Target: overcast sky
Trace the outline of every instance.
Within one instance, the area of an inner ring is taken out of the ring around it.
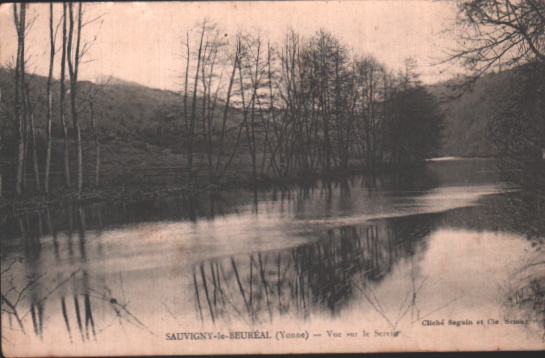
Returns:
[[[82,65],[80,79],[93,80],[100,76],[113,76],[149,86],[166,89],[179,89],[179,75],[183,70],[182,49],[180,43],[184,33],[205,17],[218,23],[225,34],[233,36],[239,30],[257,32],[272,42],[279,42],[290,27],[303,35],[310,35],[321,28],[331,31],[349,47],[362,54],[372,54],[391,69],[401,69],[405,58],[412,57],[417,60],[422,80],[427,83],[437,82],[454,76],[460,69],[456,67],[436,66],[432,65],[445,57],[444,52],[453,46],[454,35],[452,31],[456,15],[456,4],[452,1],[413,0],[393,1],[379,1],[230,2],[191,3],[185,2],[88,3],[84,5],[87,20],[102,15],[101,21],[95,22],[85,28],[86,39],[97,38],[87,56],[87,60],[93,60]],[[48,56],[48,4],[30,4],[28,17],[36,19],[28,37],[29,70],[41,74],[47,74]],[[10,5],[0,5],[0,62],[3,66],[13,60],[16,52],[16,38]],[[55,8],[57,16],[62,12],[62,5],[56,3]]]

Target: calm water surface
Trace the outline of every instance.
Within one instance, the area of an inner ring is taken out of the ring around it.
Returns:
[[[53,342],[71,342],[72,346],[114,349],[117,341],[146,340],[164,342],[165,332],[211,329],[265,329],[317,327],[335,327],[339,322],[350,327],[379,329],[411,339],[411,332],[426,331],[425,320],[472,320],[474,324],[480,319],[514,320],[524,322],[479,330],[474,342],[455,325],[446,328],[453,345],[457,337],[470,347],[507,329],[517,344],[543,345],[543,302],[531,301],[532,287],[544,287],[543,254],[535,250],[529,236],[514,214],[509,198],[517,191],[503,183],[489,160],[446,160],[430,162],[416,174],[378,178],[354,177],[343,181],[319,182],[303,187],[254,193],[239,191],[196,198],[172,198],[133,204],[103,204],[58,208],[4,219],[1,229],[2,269],[2,325],[3,339],[49,344]]]

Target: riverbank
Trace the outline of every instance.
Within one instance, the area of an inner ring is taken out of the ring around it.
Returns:
[[[105,185],[100,187],[86,188],[80,194],[74,189],[57,189],[48,194],[42,193],[31,193],[18,196],[4,197],[0,198],[0,213],[14,215],[30,211],[44,209],[69,204],[86,204],[96,202],[138,202],[153,199],[158,199],[173,195],[186,196],[197,196],[204,193],[210,193],[240,189],[255,190],[259,191],[274,188],[286,188],[296,185],[308,185],[320,180],[338,180],[356,175],[380,175],[392,172],[393,168],[384,166],[372,172],[365,170],[360,167],[353,166],[345,169],[336,168],[324,173],[315,173],[297,176],[281,177],[259,176],[255,182],[251,178],[231,176],[225,178],[218,183],[212,183],[206,178],[199,178],[174,185],[140,184],[117,184]]]

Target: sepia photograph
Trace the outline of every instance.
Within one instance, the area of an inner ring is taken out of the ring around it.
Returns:
[[[0,166],[1,350],[5,357],[359,353],[484,351],[532,351],[545,349],[545,0],[312,0],[290,1],[17,2],[0,4]]]

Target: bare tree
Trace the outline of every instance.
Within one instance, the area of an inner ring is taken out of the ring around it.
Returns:
[[[260,92],[265,74],[263,66],[265,63],[262,58],[262,41],[259,35],[254,37],[246,36],[246,38],[243,55],[239,64],[239,75],[241,100],[242,100],[243,121],[246,135],[246,141],[250,154],[252,166],[252,178],[255,187],[257,179],[257,152],[256,129],[258,112],[261,110],[259,100]],[[249,98],[247,104],[245,98]],[[246,97],[245,92],[249,93]]]
[[[197,54],[197,61],[194,79],[193,88],[192,100],[191,113],[189,124],[188,139],[188,156],[187,161],[188,169],[187,167],[191,182],[193,179],[193,143],[195,131],[195,127],[197,119],[197,93],[199,80],[201,61],[202,63],[203,41],[206,31],[206,20],[204,20],[202,24],[199,46]]]
[[[52,85],[54,61],[56,52],[56,36],[60,21],[55,30],[53,26],[54,18],[53,4],[49,3],[49,42],[50,46],[49,63],[49,67],[46,91],[47,101],[47,139],[46,160],[45,167],[44,190],[47,194],[49,190],[50,168],[51,164],[52,136],[51,131],[52,131],[53,109],[53,102]]]
[[[383,117],[384,113],[380,109],[385,107],[379,104],[386,104],[384,90],[380,90],[381,81],[386,81],[387,75],[383,67],[380,63],[372,57],[368,56],[354,59],[354,101],[353,115],[356,119],[354,129],[355,129],[356,143],[359,149],[366,168],[373,170],[376,162],[380,160],[380,151],[381,127],[384,121]]]
[[[0,87],[0,112],[1,114],[4,110],[4,106],[2,100],[2,90]],[[0,198],[2,197],[3,191],[2,173],[0,173]],[[0,135],[0,153],[2,153],[4,143],[4,139],[2,135]]]
[[[62,30],[62,47],[60,67],[60,78],[59,82],[60,86],[59,109],[59,116],[63,132],[63,144],[64,142],[63,151],[64,177],[66,186],[70,187],[71,183],[70,166],[70,145],[68,135],[68,129],[65,117],[65,110],[66,112],[65,103],[66,89],[65,85],[66,75],[66,60],[68,39],[67,34],[67,29],[68,17],[67,10],[68,4],[63,3]]]
[[[266,174],[271,167],[278,169],[275,158],[276,154],[276,149],[272,142],[274,133],[273,129],[277,126],[276,121],[276,110],[275,103],[276,97],[274,87],[275,87],[274,80],[277,72],[273,68],[273,56],[274,50],[269,41],[267,44],[266,67],[266,82],[268,93],[268,112],[266,115],[262,115],[264,136],[263,151],[263,155],[261,169],[261,174]],[[266,167],[264,166],[268,158],[269,165]],[[267,159],[267,151],[271,152],[270,153]]]
[[[25,43],[26,21],[26,12],[27,4],[22,3],[20,4],[13,4],[13,12],[14,20],[17,36],[17,52],[15,70],[15,118],[18,124],[18,155],[16,181],[16,193],[21,195],[22,191],[25,161],[25,157],[26,117],[25,110],[26,106],[24,98],[25,96],[24,90],[25,76]]]
[[[25,93],[25,110],[27,117],[28,133],[30,137],[30,141],[27,143],[30,147],[32,151],[32,163],[34,172],[35,184],[35,188],[37,192],[41,189],[40,179],[38,158],[37,149],[37,142],[36,127],[34,117],[34,113],[33,106],[31,100],[31,96],[29,83],[27,82],[24,89]]]
[[[101,84],[91,87],[87,93],[83,94],[82,102],[87,106],[91,127],[91,130],[94,143],[95,155],[94,181],[94,185],[97,187],[100,186],[100,177],[101,155],[101,151],[99,131],[99,127],[97,123],[97,117],[95,111],[95,104],[98,97],[103,94],[105,90],[111,81],[111,76],[108,80]]]
[[[475,79],[495,66],[514,67],[523,63],[538,61],[545,64],[545,0],[527,0],[523,1],[511,0],[466,0],[459,3],[459,17],[461,49],[454,49],[448,61],[456,60],[460,61],[472,71]]]
[[[387,109],[399,93],[415,86],[414,78],[400,75],[391,75],[377,60],[352,56],[352,51],[332,34],[322,29],[308,39],[290,31],[278,52],[269,43],[266,50],[259,35],[238,33],[231,52],[225,58],[223,36],[218,36],[218,28],[203,21],[199,26],[196,49],[192,53],[188,33],[185,41],[186,59],[183,101],[183,115],[185,128],[188,168],[192,181],[198,153],[199,165],[208,166],[209,183],[216,183],[226,174],[235,157],[241,161],[247,156],[251,165],[251,180],[255,186],[259,175],[267,175],[272,171],[279,176],[311,176],[341,168],[348,171],[352,158],[359,156],[366,169],[371,171],[387,157],[400,152],[389,140],[388,131],[401,135],[399,123],[409,124],[401,111],[390,110],[390,116],[386,116]],[[221,103],[223,111],[216,110]],[[231,153],[224,153],[227,146]],[[412,138],[406,143],[414,144]],[[224,76],[229,79],[222,83]]]
[[[185,45],[186,49],[186,53],[185,74],[184,86],[183,101],[183,117],[184,121],[185,131],[187,134],[189,131],[189,122],[187,106],[188,107],[187,101],[188,99],[188,90],[190,58],[190,52],[189,33],[186,33],[186,41]]]
[[[89,103],[89,116],[90,114],[92,128],[95,147],[95,185],[97,188],[100,184],[100,144],[98,132],[94,110],[94,102],[92,99]]]
[[[230,108],[234,95],[235,90],[234,88],[236,77],[236,73],[239,69],[243,50],[243,42],[240,34],[237,34],[234,45],[233,63],[224,107],[218,150],[218,158],[216,164],[216,180],[218,180],[225,175],[237,153],[241,142],[242,133],[244,128],[244,121],[238,126],[238,130],[234,145],[232,150],[228,157],[227,161],[221,166],[221,170],[219,169],[222,162],[220,157],[223,153],[225,143],[225,139],[227,131],[227,126],[228,116],[230,112]]]
[[[70,93],[71,113],[74,132],[74,139],[76,143],[77,151],[78,194],[83,191],[83,155],[81,131],[78,115],[77,100],[78,102],[78,81],[79,67],[83,53],[81,45],[82,22],[83,12],[81,1],[78,5],[76,20],[74,16],[74,3],[68,3],[69,17],[69,27],[67,45],[67,58],[70,82]]]
[[[208,178],[210,183],[216,183],[226,174],[238,150],[244,123],[233,126],[231,118],[233,103],[233,97],[239,98],[234,86],[241,59],[243,47],[241,37],[237,35],[231,54],[226,50],[229,43],[225,35],[219,33],[217,25],[204,21],[198,25],[198,48],[192,53],[190,47],[189,33],[186,34],[185,47],[186,56],[183,89],[183,112],[185,136],[187,140],[186,147],[188,172],[191,180],[194,174],[196,159],[195,142],[199,141],[200,156],[198,164],[206,164],[208,171]],[[234,144],[229,153],[225,153],[227,140],[231,145],[231,138],[227,138],[237,126],[238,130]],[[222,80],[228,68],[232,68],[225,88]],[[193,86],[191,104],[188,103],[189,92],[189,86]],[[195,71],[190,81],[189,71]],[[217,110],[222,101],[223,110]]]
[[[225,98],[225,102],[222,115],[222,122],[219,136],[218,149],[218,154],[216,163],[215,168],[215,180],[219,179],[227,169],[231,162],[227,162],[223,167],[218,178],[218,174],[221,163],[221,155],[223,154],[227,125],[228,118],[231,106],[231,101],[236,72],[240,59],[241,52],[241,48],[240,37],[237,36],[234,47],[234,52],[232,62],[233,62],[228,84],[227,91]],[[238,138],[235,147],[236,151],[240,138]]]
[[[213,90],[213,81],[216,76],[215,67],[221,45],[217,31],[214,25],[207,30],[207,37],[203,53],[201,68],[201,79],[203,91],[202,100],[202,111],[201,115],[202,125],[202,132],[205,143],[208,166],[209,178],[210,182],[214,181],[213,148],[213,140],[214,128],[213,124],[216,104],[221,83],[216,84],[216,90]],[[212,96],[213,91],[214,95]]]

